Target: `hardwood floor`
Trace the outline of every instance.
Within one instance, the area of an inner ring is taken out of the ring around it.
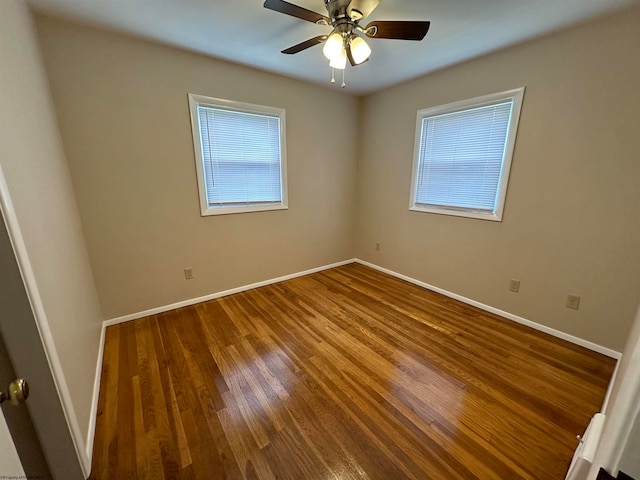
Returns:
[[[535,479],[563,479],[579,435],[600,407],[615,363],[611,359],[357,264],[346,266],[107,328],[91,479],[168,478],[195,479]]]

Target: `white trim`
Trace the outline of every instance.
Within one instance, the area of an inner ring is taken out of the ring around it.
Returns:
[[[25,244],[3,171],[0,164],[0,207],[3,213],[8,234],[14,251],[25,288],[34,316],[35,321],[52,374],[53,381],[62,405],[62,409],[69,427],[73,443],[85,477],[89,476],[91,467],[90,458],[86,455],[84,440],[73,405],[68,387],[57,352],[48,321]]]
[[[104,353],[105,333],[107,327],[203,302],[296,278],[352,263],[358,263],[452,298],[508,319],[605,355],[619,360],[622,354],[613,350],[551,328],[467,298],[462,296],[357,258],[339,262],[235,288],[154,308],[139,312],[110,319],[104,321],[101,334],[100,345],[92,405],[92,413],[87,441],[87,454],[90,464],[95,433],[95,427],[102,367],[102,361]],[[608,392],[605,402],[605,407],[609,396]],[[614,380],[617,370],[617,366],[613,376]]]
[[[593,461],[597,447],[601,437],[606,416],[600,413],[596,413],[592,418],[586,430],[580,439],[580,441],[575,451],[566,475],[565,480],[585,480]]]
[[[93,449],[95,434],[100,387],[102,367],[104,352],[106,329],[106,327],[103,321],[101,332],[95,377],[94,382],[92,399],[89,422],[86,441],[86,454],[89,459],[89,464],[91,464],[93,455]]]
[[[466,217],[494,221],[501,221],[503,213],[510,170],[516,138],[525,86],[511,90],[491,94],[419,110],[417,114],[410,196],[409,210],[414,211]],[[496,196],[495,211],[491,212],[474,209],[421,204],[416,202],[418,171],[420,164],[423,119],[430,117],[458,112],[495,104],[512,100],[512,107],[504,149],[502,167]]]
[[[188,93],[188,98],[197,176],[201,216],[206,216],[288,209],[288,201],[286,147],[286,111],[281,108],[258,105]],[[281,201],[272,203],[233,206],[228,204],[219,207],[210,205],[207,198],[202,140],[198,110],[199,105],[207,107],[243,113],[250,113],[265,116],[279,117],[280,167]]]
[[[103,321],[103,325],[106,327],[157,314],[211,300],[242,292],[256,288],[273,284],[337,267],[356,262],[356,259],[349,259],[343,261],[275,278],[231,289],[199,297],[178,302],[173,304],[157,307],[147,310]]]
[[[91,463],[93,446],[94,442],[98,403],[106,332],[107,327],[180,308],[238,293],[260,287],[311,274],[352,263],[358,261],[354,258],[319,267],[263,281],[248,285],[178,302],[173,304],[162,306],[139,312],[103,321],[100,343],[100,347],[95,379],[90,422],[87,441],[87,454],[89,461],[89,466]]]
[[[546,326],[496,308],[448,291],[374,264],[359,259],[355,259],[356,262],[425,288],[436,292],[497,315],[551,335],[615,359],[619,360],[621,357],[621,353],[616,351],[589,341]]]
[[[288,210],[288,205],[281,203],[275,203],[271,204],[266,204],[246,205],[235,207],[208,207],[205,212],[201,212],[201,216],[209,216],[220,215],[237,214],[255,212],[267,211]]]
[[[607,414],[608,405],[611,397],[612,392],[619,370],[622,358],[621,354],[617,362],[615,367],[610,381],[607,390],[600,413]]]
[[[154,308],[110,319],[103,322],[103,328],[152,315],[238,293],[268,285],[303,276],[355,262],[369,267],[454,299],[508,319],[575,344],[617,360],[621,358],[622,354],[614,350],[552,328],[454,293],[385,268],[360,259],[355,258],[315,268],[231,289]],[[101,341],[101,350],[103,346],[104,337]]]

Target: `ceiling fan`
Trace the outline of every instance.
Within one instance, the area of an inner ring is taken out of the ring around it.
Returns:
[[[323,52],[325,56],[330,62],[331,68],[343,70],[343,80],[342,87],[344,87],[344,71],[348,59],[351,66],[356,66],[366,62],[371,54],[371,50],[367,43],[359,34],[363,34],[369,38],[398,39],[419,41],[423,39],[431,26],[429,21],[372,21],[364,27],[360,26],[359,22],[373,12],[382,0],[323,0],[329,16],[320,14],[282,0],[265,0],[264,4],[265,8],[302,19],[320,25],[333,26],[333,31],[328,35],[323,35],[315,37],[283,50],[283,54],[295,54],[314,46],[324,43]],[[336,82],[332,75],[332,83]]]

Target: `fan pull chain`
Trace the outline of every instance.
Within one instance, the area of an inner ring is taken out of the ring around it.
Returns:
[[[345,73],[346,69],[345,67],[342,71],[342,75],[343,77],[342,81],[341,88],[345,88],[346,87],[345,78]]]
[[[335,84],[335,70],[332,66],[332,71],[331,84]]]

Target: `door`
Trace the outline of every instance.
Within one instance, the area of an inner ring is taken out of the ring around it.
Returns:
[[[44,348],[14,251],[7,230],[4,217],[0,210],[0,390],[5,392],[10,382],[18,376],[28,380],[30,388],[30,396],[22,406],[4,402],[1,407],[27,478],[67,480],[79,480],[84,478],[80,464]]]
[[[14,405],[6,400],[1,406],[11,438],[2,440],[12,440],[23,468],[26,478],[52,478],[26,404]],[[2,336],[0,334],[0,389],[5,393],[10,382],[17,378],[6,349]]]
[[[7,426],[2,410],[0,408],[0,464],[3,474],[9,478],[24,478],[26,477],[15,447]]]

